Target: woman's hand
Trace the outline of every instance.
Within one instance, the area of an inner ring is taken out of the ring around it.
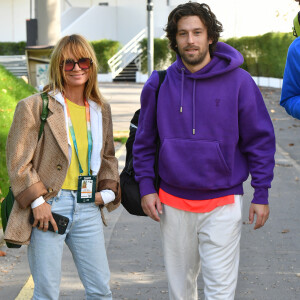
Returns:
[[[51,210],[51,205],[50,205],[46,202],[42,204],[33,209],[34,222],[32,226],[34,227],[38,226],[37,225],[39,221],[39,224],[38,229],[45,231],[47,231],[49,226],[49,223],[50,221],[54,229],[54,231],[58,233],[58,228],[56,223],[52,215]]]
[[[104,204],[102,197],[100,192],[96,192],[95,195],[95,204],[101,206],[105,205]]]

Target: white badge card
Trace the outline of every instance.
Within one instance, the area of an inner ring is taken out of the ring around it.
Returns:
[[[86,203],[95,202],[95,198],[96,180],[96,176],[79,176],[78,179],[77,203]]]

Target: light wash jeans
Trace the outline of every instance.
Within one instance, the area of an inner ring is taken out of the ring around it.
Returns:
[[[52,205],[52,211],[65,216],[71,219],[65,234],[61,235],[49,231],[45,232],[33,227],[31,241],[28,247],[28,257],[30,268],[34,282],[34,295],[32,299],[37,300],[55,300],[59,299],[59,290],[61,278],[61,265],[64,243],[65,241],[71,251],[78,271],[79,276],[84,286],[87,300],[112,299],[112,294],[109,286],[110,274],[105,247],[101,214],[98,207],[93,203],[77,203],[77,195],[74,191],[61,190],[57,196],[47,202]]]

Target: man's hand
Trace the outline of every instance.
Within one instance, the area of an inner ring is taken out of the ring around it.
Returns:
[[[161,202],[159,198],[157,193],[153,193],[151,194],[150,194],[143,196],[141,200],[141,204],[142,208],[146,215],[147,215],[153,219],[154,220],[159,222],[160,220],[158,213],[161,214],[162,214],[162,207]]]
[[[47,231],[49,226],[49,222],[51,222],[55,232],[58,232],[58,228],[56,223],[52,215],[51,210],[51,205],[50,205],[46,202],[42,204],[33,209],[34,220],[33,227],[36,227],[39,221],[39,225],[38,229],[45,231]]]
[[[254,214],[256,214],[256,222],[254,227],[254,231],[255,230],[263,226],[267,220],[269,216],[269,205],[256,204],[252,203],[251,203],[249,211],[249,220],[250,224],[253,224],[254,218]]]

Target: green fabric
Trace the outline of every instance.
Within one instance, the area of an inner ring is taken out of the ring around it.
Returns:
[[[3,232],[5,232],[9,216],[11,212],[14,202],[14,196],[11,190],[11,188],[9,188],[9,191],[7,195],[3,201],[2,200],[1,209],[1,216],[2,220]],[[19,248],[22,246],[20,245],[14,244],[6,242],[7,247],[10,248]]]
[[[41,123],[40,127],[39,134],[38,138],[40,139],[41,136],[43,131],[46,120],[47,119],[49,110],[48,109],[48,97],[46,93],[42,93],[41,95],[43,100],[43,106],[41,116]]]
[[[297,35],[298,38],[300,35],[300,25],[299,23],[298,12],[293,21],[294,29]]]

